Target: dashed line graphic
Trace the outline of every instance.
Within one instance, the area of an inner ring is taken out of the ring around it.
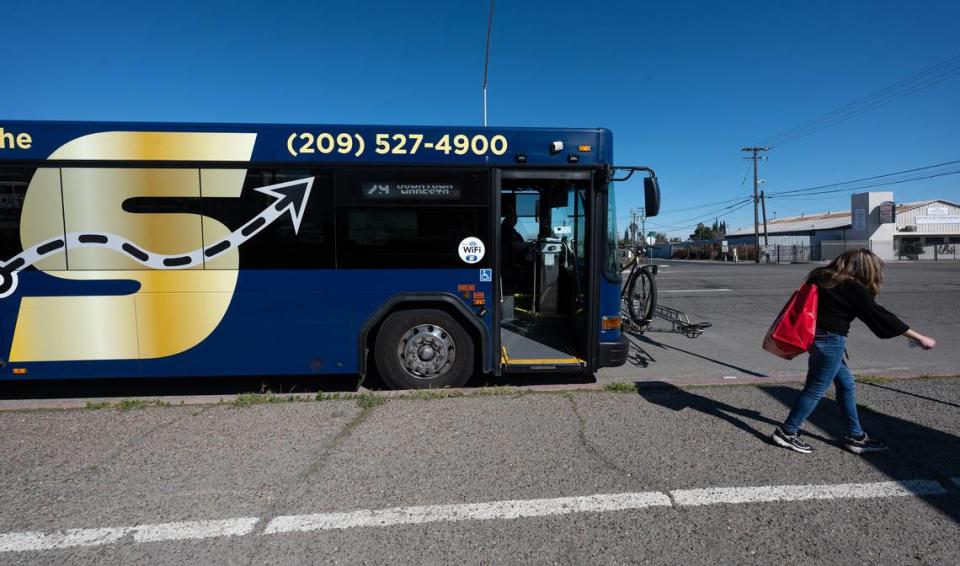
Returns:
[[[145,250],[122,236],[106,232],[72,232],[43,241],[23,251],[5,262],[0,262],[0,299],[13,293],[18,283],[17,273],[46,257],[71,249],[96,247],[109,249],[128,256],[147,268],[172,270],[191,268],[225,253],[231,248],[240,246],[288,212],[292,219],[294,231],[298,233],[314,179],[311,177],[253,189],[276,198],[273,203],[244,225],[221,240],[203,248],[180,254],[163,254]]]

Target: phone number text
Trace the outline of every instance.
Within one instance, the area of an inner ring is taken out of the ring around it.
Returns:
[[[440,138],[428,141],[423,134],[378,133],[374,135],[373,144],[368,144],[364,136],[358,133],[329,133],[293,132],[288,136],[286,145],[288,153],[295,157],[308,154],[334,154],[362,156],[370,145],[376,154],[385,155],[413,155],[430,151],[447,155],[462,155],[471,154],[479,156],[490,154],[498,156],[506,154],[508,148],[508,142],[505,136],[497,134],[490,137],[480,134],[471,136],[464,134],[444,134]]]

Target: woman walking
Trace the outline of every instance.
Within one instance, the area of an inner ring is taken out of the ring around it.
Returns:
[[[812,413],[832,382],[835,384],[837,401],[846,419],[847,433],[842,442],[845,449],[858,454],[884,450],[888,447],[882,440],[868,436],[862,429],[857,412],[854,377],[844,360],[846,339],[851,321],[858,317],[877,336],[883,339],[904,336],[926,350],[934,348],[936,341],[912,330],[895,315],[876,303],[875,298],[879,292],[883,278],[883,264],[876,255],[865,249],[846,251],[826,266],[814,269],[809,275],[807,281],[817,286],[818,294],[817,325],[814,342],[809,351],[808,371],[804,388],[783,424],[776,429],[772,436],[773,443],[801,453],[811,453],[813,448],[800,438],[800,426]]]

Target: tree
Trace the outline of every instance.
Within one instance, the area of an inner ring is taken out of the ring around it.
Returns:
[[[708,228],[703,223],[699,223],[694,232],[690,236],[690,240],[696,241],[711,240],[715,240],[717,236],[715,228]]]
[[[655,236],[655,243],[658,244],[663,244],[668,243],[668,241],[667,234],[661,232],[657,232]]]

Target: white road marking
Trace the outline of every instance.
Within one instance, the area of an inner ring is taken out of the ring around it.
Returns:
[[[668,496],[660,492],[641,492],[546,499],[497,501],[488,503],[403,507],[342,513],[332,513],[277,517],[268,524],[264,533],[269,534],[297,531],[340,529],[449,521],[511,519],[588,512],[600,512],[642,508],[654,506],[672,506]]]
[[[91,529],[70,529],[53,533],[31,532],[0,534],[0,552],[11,552],[47,550],[81,546],[96,546],[115,542],[129,532],[130,528],[93,528]]]
[[[710,292],[728,292],[733,289],[727,288],[719,288],[717,289],[690,289],[668,290],[659,290],[658,293],[687,293]]]
[[[745,487],[715,488],[677,490],[670,492],[679,506],[698,506],[728,503],[748,503],[786,501],[798,501],[822,499],[852,499],[912,496],[944,495],[948,493],[938,482],[930,480],[909,480],[884,482],[852,484]]]
[[[654,491],[524,500],[509,500],[478,503],[416,506],[346,512],[280,516],[269,521],[261,535],[323,530],[460,521],[512,519],[581,513],[632,510],[654,507],[694,507],[721,504],[747,504],[752,503],[949,495],[948,491],[938,482],[931,480],[907,480],[901,481],[823,485],[799,485],[686,489],[667,492]],[[72,529],[48,533],[38,532],[0,533],[0,552],[22,552],[105,545],[119,542],[124,539],[133,543],[191,540],[252,534],[261,518],[247,517],[215,520],[175,522],[124,527]],[[960,488],[960,476],[950,480]]]
[[[241,536],[251,533],[260,518],[234,518],[236,519],[199,521],[175,522],[142,526],[134,528],[134,541],[139,542],[149,542],[198,539],[226,536]]]
[[[116,542],[131,532],[135,542],[151,542],[199,539],[228,536],[241,536],[251,533],[260,518],[236,518],[223,520],[176,522],[128,527],[79,529],[71,529],[51,533],[31,532],[0,534],[0,552],[49,550],[62,548],[105,545]]]

